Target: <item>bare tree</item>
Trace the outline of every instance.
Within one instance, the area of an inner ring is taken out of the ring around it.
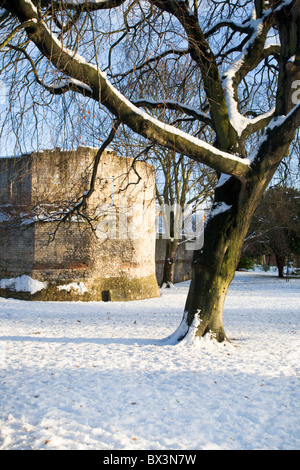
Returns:
[[[247,255],[254,256],[270,255],[275,258],[278,271],[278,277],[284,278],[284,268],[289,262],[293,255],[299,255],[300,249],[300,228],[299,224],[300,206],[300,192],[294,188],[280,185],[269,188],[263,196],[254,214],[249,231],[246,237],[244,246],[243,253]]]
[[[24,61],[30,66],[30,78],[41,86],[45,97],[74,92],[92,100],[135,133],[151,142],[213,168],[220,175],[211,212],[206,220],[203,247],[194,252],[192,280],[181,325],[173,336],[175,342],[184,337],[193,325],[198,338],[208,333],[220,341],[226,340],[222,319],[224,301],[242,250],[243,243],[255,209],[281,161],[288,153],[300,123],[300,0],[245,1],[233,3],[229,1],[147,0],[143,1],[113,0],[5,0],[0,2],[2,8],[0,45],[5,57],[2,69],[3,73],[11,62],[20,75]],[[141,86],[141,77],[148,75],[148,85],[153,87],[160,76],[158,64],[163,57],[173,63],[175,78],[180,68],[193,75],[198,85],[198,93],[192,92],[184,103],[175,102],[166,95],[158,102],[147,101],[147,89]],[[214,135],[214,143],[210,144],[179,129],[175,122],[179,115],[209,125]],[[151,115],[151,109],[159,109],[163,106],[164,111],[176,113],[172,125],[166,123],[163,113],[159,119]],[[256,135],[260,136],[255,151],[249,154],[249,142]],[[27,77],[22,86],[29,91],[31,84]]]
[[[162,171],[157,171],[156,195],[161,215],[162,222],[163,236],[166,240],[166,247],[163,274],[161,282],[161,286],[166,286],[168,287],[174,283],[174,275],[176,262],[179,246],[190,242],[190,238],[194,236],[196,222],[193,218],[197,211],[201,214],[200,207],[204,205],[213,194],[214,187],[216,183],[216,175],[214,171],[192,160],[186,161],[183,155],[176,155],[172,151],[164,149],[158,149],[156,150],[153,164]]]

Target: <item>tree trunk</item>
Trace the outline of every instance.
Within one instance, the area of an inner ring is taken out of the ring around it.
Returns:
[[[176,239],[167,239],[166,248],[165,260],[164,265],[163,276],[160,287],[164,286],[169,287],[174,283],[174,278],[175,266],[178,249],[178,240]]]
[[[192,267],[192,278],[181,324],[175,333],[169,339],[179,341],[184,338],[189,331],[191,326],[195,327],[194,333],[196,337],[201,337],[208,333],[219,342],[228,340],[225,333],[222,320],[224,303],[228,289],[233,278],[239,261],[244,241],[256,206],[271,177],[267,176],[260,178],[255,178],[246,184],[233,177],[229,178],[225,183],[217,188],[213,207],[205,223],[204,243],[202,248],[194,252]]]
[[[280,255],[276,255],[276,262],[278,270],[278,277],[280,278],[284,278],[284,272],[285,260],[285,256]]]

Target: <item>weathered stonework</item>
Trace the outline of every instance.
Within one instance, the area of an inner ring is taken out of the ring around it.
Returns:
[[[81,217],[74,215],[64,223],[59,224],[62,213],[67,213],[81,199],[84,192],[88,190],[93,162],[97,150],[81,146],[75,151],[49,151],[23,156],[17,159],[7,158],[0,159],[0,295],[35,300],[131,300],[160,296],[155,274],[155,171],[151,165],[118,156],[112,151],[102,155],[98,170],[95,191],[89,199]],[[16,288],[11,280],[25,275],[47,286],[35,292],[29,289],[22,291]]]

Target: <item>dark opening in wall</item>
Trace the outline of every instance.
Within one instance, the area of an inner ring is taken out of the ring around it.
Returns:
[[[111,298],[110,291],[108,290],[104,291],[102,291],[102,301],[106,302],[111,301]]]

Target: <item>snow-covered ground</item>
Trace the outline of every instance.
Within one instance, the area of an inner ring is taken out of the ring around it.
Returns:
[[[232,343],[225,346],[204,340],[195,344],[185,341],[173,347],[161,341],[176,329],[181,319],[189,283],[181,283],[170,289],[164,289],[160,298],[126,303],[80,302],[28,302],[0,298],[0,450],[47,449],[149,450],[256,449],[300,449],[299,369],[300,363],[300,279],[281,280],[269,274],[237,273],[227,297],[224,313],[225,329]]]

